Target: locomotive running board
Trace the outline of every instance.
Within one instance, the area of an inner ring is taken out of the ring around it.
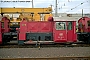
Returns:
[[[28,44],[39,44],[37,43],[44,44],[54,44],[54,42],[52,41],[27,41],[23,43]]]

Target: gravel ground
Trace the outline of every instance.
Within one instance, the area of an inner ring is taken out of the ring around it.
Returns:
[[[90,57],[90,47],[61,47],[57,48],[56,47],[52,48],[39,48],[41,49],[37,48],[0,48],[0,58],[42,58],[45,57],[43,58],[48,57]]]

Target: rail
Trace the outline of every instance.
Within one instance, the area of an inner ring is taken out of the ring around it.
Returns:
[[[90,60],[90,57],[56,57],[52,58],[13,58],[1,59],[0,60]]]

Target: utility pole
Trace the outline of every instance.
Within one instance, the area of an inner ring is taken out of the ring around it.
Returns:
[[[58,17],[57,10],[57,0],[56,0],[55,5],[55,17]]]
[[[83,8],[82,10],[82,18],[83,16]]]
[[[32,1],[32,8],[34,8],[33,1],[33,0]]]
[[[51,9],[53,5],[50,5]],[[52,13],[52,12],[51,11],[51,13]]]

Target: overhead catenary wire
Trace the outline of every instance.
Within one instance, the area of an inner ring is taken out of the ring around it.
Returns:
[[[62,5],[58,7],[59,12],[60,11],[66,11],[63,13],[66,13],[72,10],[73,10],[81,5],[82,5],[87,2],[90,2],[87,0],[83,1],[85,2],[78,1],[80,2],[82,2],[80,4],[72,8],[68,7],[70,8],[67,7],[67,3],[69,4],[73,2],[77,2],[77,1],[69,0],[67,0],[67,2],[64,2],[57,5],[61,5],[60,4]],[[83,7],[84,10],[89,10],[90,8],[90,7]],[[83,8],[79,8],[77,9],[81,9]],[[65,6],[66,6],[66,7],[65,8]],[[64,8],[63,9],[63,7],[64,7]],[[65,9],[66,9],[67,10],[65,10]]]
[[[69,12],[71,10],[75,9],[80,6],[89,1],[84,1],[86,2],[83,2],[73,8],[72,8],[68,11],[65,12]],[[85,9],[86,9],[86,8],[85,7]],[[88,8],[87,7],[87,9],[88,9]]]

